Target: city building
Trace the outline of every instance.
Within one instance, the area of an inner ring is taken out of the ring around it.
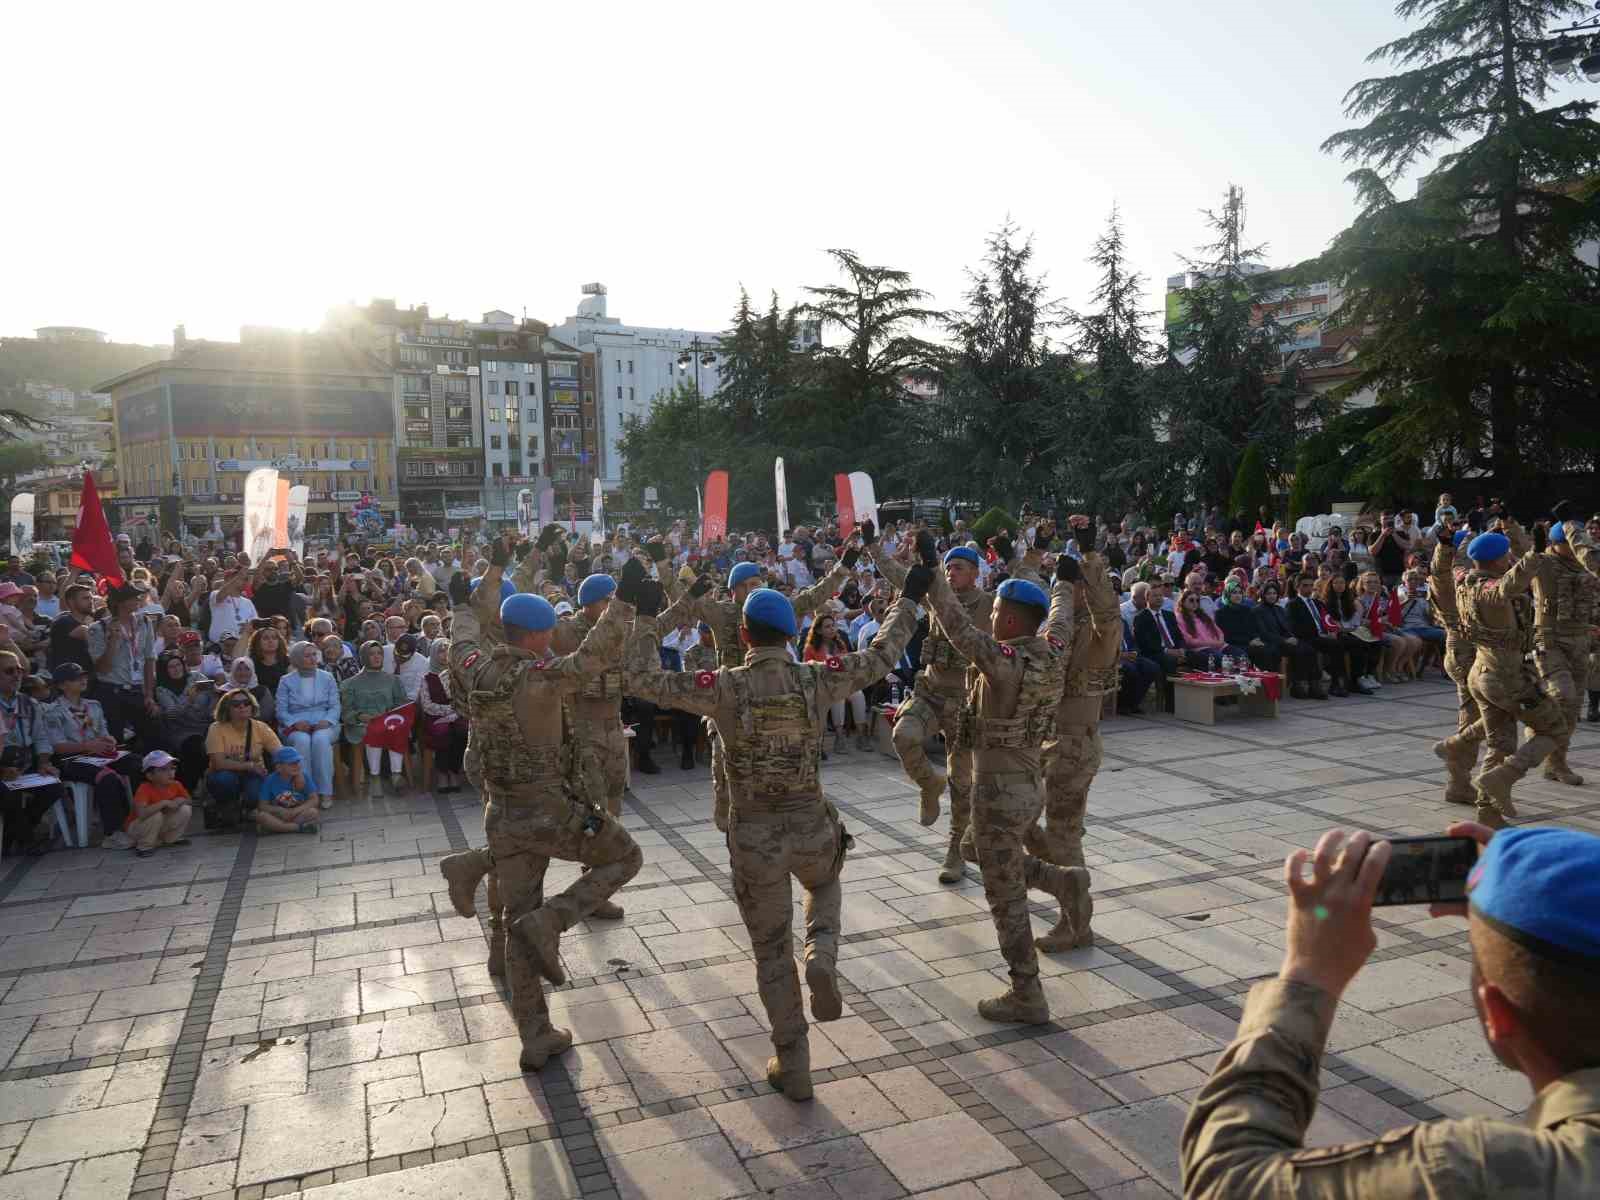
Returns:
[[[607,292],[604,284],[592,283],[583,286],[584,297],[576,313],[550,331],[555,338],[594,356],[594,381],[583,380],[582,395],[595,397],[599,478],[607,491],[621,486],[623,464],[619,446],[625,417],[644,417],[657,397],[671,392],[680,382],[697,383],[703,395],[713,394],[721,387],[720,334],[669,328],[633,326],[607,314]],[[819,331],[813,327],[802,334],[815,340]]]
[[[271,465],[292,483],[309,487],[308,533],[334,533],[355,502],[368,493],[391,520],[397,507],[393,376],[386,365],[348,337],[245,326],[237,343],[187,339],[181,326],[175,332],[171,357],[124,373],[95,388],[110,394],[122,508],[154,505],[163,497],[181,498],[180,518],[190,533],[203,534],[215,527],[230,533],[241,524],[243,481],[250,470]]]
[[[71,342],[108,343],[110,339],[105,332],[87,327],[69,326],[45,326],[34,328],[35,339],[44,342]]]
[[[471,327],[477,343],[482,401],[482,440],[486,473],[481,497],[487,521],[496,523],[516,520],[518,493],[524,488],[539,490],[546,484],[544,453],[546,448],[543,350],[546,328],[541,322],[518,320],[504,310],[494,310]]]

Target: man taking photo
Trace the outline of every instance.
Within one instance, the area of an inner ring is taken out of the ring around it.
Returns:
[[[1191,1109],[1181,1141],[1185,1197],[1368,1198],[1600,1197],[1600,980],[1600,836],[1558,828],[1517,828],[1494,833],[1479,823],[1458,823],[1447,832],[1479,842],[1479,859],[1467,881],[1468,904],[1432,905],[1432,916],[1467,915],[1473,955],[1471,993],[1486,1042],[1500,1063],[1528,1078],[1535,1099],[1522,1120],[1471,1118],[1428,1122],[1365,1142],[1308,1150],[1301,1147],[1317,1104],[1319,1065],[1340,996],[1376,946],[1370,910],[1392,848],[1366,832],[1329,831],[1312,852],[1294,851],[1284,865],[1290,900],[1285,957],[1279,975],[1252,988],[1236,1035]]]

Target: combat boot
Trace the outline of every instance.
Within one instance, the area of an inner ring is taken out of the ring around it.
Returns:
[[[368,793],[367,798],[371,801],[381,800],[384,799],[384,794],[381,779],[375,776],[369,778]]]
[[[842,1014],[842,998],[839,991],[836,967],[817,958],[812,958],[807,962],[805,970],[806,983],[811,995],[811,1009],[813,1017],[818,1023],[838,1020]]]
[[[587,916],[604,920],[620,920],[625,916],[625,910],[621,906],[610,900],[602,900]]]
[[[523,1037],[519,1066],[524,1072],[541,1070],[550,1058],[559,1055],[572,1046],[573,1040],[570,1031],[554,1027],[546,1021],[541,1031]]]
[[[1093,935],[1090,926],[1090,882],[1088,870],[1081,867],[1060,867],[1044,863],[1039,885],[1056,897],[1060,905],[1060,918],[1053,929],[1034,942],[1039,951],[1050,953],[1085,947],[1093,944]]]
[[[937,877],[941,883],[951,884],[959,882],[965,875],[965,865],[963,854],[962,834],[952,829],[949,839],[946,856]]]
[[[489,952],[487,970],[490,976],[496,978],[503,978],[505,974],[506,940],[506,931],[503,913],[493,913],[489,918]]]
[[[1041,1024],[1049,1020],[1048,1004],[1037,976],[1020,981],[1013,975],[1012,986],[999,996],[978,1001],[977,1008],[980,1016],[990,1021],[1032,1024]]]
[[[932,826],[938,819],[941,809],[940,801],[947,777],[929,767],[929,776],[919,782],[920,796],[919,822],[924,826]]]
[[[856,742],[856,750],[863,752],[871,752],[874,748],[873,738],[864,730],[858,731]]]
[[[803,1034],[799,1040],[786,1046],[775,1047],[778,1053],[767,1061],[766,1081],[792,1101],[810,1100],[813,1095],[808,1042]]]
[[[1478,790],[1480,811],[1486,801],[1490,803],[1506,818],[1516,817],[1517,813],[1511,794],[1512,785],[1520,775],[1508,760],[1490,768],[1483,769],[1472,781]]]
[[[540,907],[512,921],[510,932],[520,939],[528,951],[535,971],[554,985],[559,986],[565,982],[566,978],[560,957],[559,942],[561,931],[559,916],[551,909]]]
[[[454,910],[462,917],[470,918],[475,915],[475,894],[481,879],[493,868],[493,859],[486,849],[470,849],[465,851],[445,856],[438,863],[439,871],[447,882],[449,895]]]
[[[832,749],[834,754],[843,754],[847,752],[848,748],[846,734],[841,730],[837,730],[834,735],[833,745]]]
[[[1494,830],[1506,828],[1508,823],[1500,811],[1490,802],[1479,800],[1476,804],[1476,811],[1475,818],[1476,822]]]
[[[1552,752],[1546,759],[1542,776],[1547,780],[1574,786],[1581,786],[1584,778],[1572,770],[1567,761],[1565,750]]]

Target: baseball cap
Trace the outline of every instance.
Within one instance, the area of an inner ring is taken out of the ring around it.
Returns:
[[[298,750],[291,746],[282,746],[274,752],[273,759],[274,765],[293,764],[298,764],[302,762],[302,757]]]
[[[153,750],[144,755],[142,761],[142,768],[147,771],[163,768],[175,764],[177,760],[168,752],[161,750]]]

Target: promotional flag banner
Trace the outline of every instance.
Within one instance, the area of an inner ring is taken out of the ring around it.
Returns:
[[[244,534],[242,548],[249,556],[252,565],[259,563],[273,546],[278,477],[274,468],[257,468],[249,473],[245,481],[243,496]]]
[[[539,520],[541,527],[554,523],[555,503],[555,492],[553,487],[548,487],[541,491],[538,498]]]
[[[304,557],[305,528],[309,497],[309,487],[305,485],[298,485],[288,489],[286,529],[286,540],[280,544],[289,548],[298,556]]]
[[[781,456],[775,459],[774,469],[777,519],[777,538],[781,541],[790,530],[784,460]]]
[[[85,471],[80,505],[72,541],[70,565],[77,568],[93,571],[114,586],[120,585],[124,580],[117,558],[114,544],[98,494],[92,473]]]
[[[277,481],[273,513],[273,548],[288,546],[288,518],[290,502],[289,494],[292,487],[288,480],[280,477]]]
[[[533,494],[531,489],[521,489],[517,495],[517,524],[519,533],[524,539],[533,537],[534,517],[534,509]]]
[[[841,473],[834,476],[838,527],[841,538],[848,539],[854,531],[856,522],[853,491],[849,476]]]
[[[16,495],[12,500],[10,512],[11,552],[14,557],[25,558],[33,553],[35,498],[33,493],[24,492]]]
[[[593,483],[593,489],[591,542],[596,545],[601,544],[604,540],[603,490],[600,480],[597,476]]]
[[[704,497],[704,543],[720,540],[726,536],[728,519],[729,481],[728,471],[716,469],[707,476]]]
[[[851,491],[854,520],[858,523],[871,520],[876,528],[879,524],[874,486],[870,476],[864,472],[856,471],[848,475]]]

